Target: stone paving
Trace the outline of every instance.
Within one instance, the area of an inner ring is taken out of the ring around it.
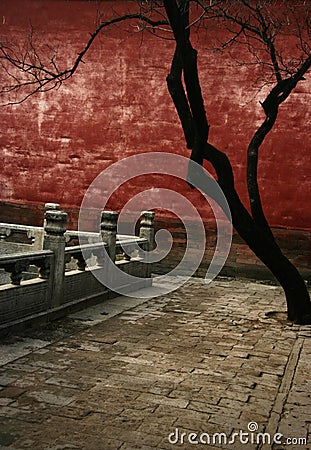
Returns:
[[[42,450],[81,449],[89,450],[202,448],[215,449],[311,449],[311,440],[307,438],[311,427],[311,334],[310,327],[301,327],[285,322],[284,299],[281,289],[276,286],[222,278],[208,285],[201,279],[193,278],[183,286],[168,295],[146,299],[119,297],[73,315],[44,329],[5,339],[0,347],[0,448]]]

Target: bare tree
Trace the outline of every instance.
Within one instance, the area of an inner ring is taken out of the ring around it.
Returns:
[[[298,83],[303,81],[311,66],[310,39],[310,4],[302,0],[289,1],[241,0],[165,0],[161,1],[139,1],[137,13],[118,16],[108,21],[100,22],[71,67],[64,70],[58,68],[55,55],[51,55],[47,65],[39,56],[30,37],[27,48],[21,49],[8,42],[2,43],[0,60],[4,69],[14,82],[4,88],[3,93],[26,92],[17,102],[23,101],[34,93],[54,88],[73,75],[98,34],[106,27],[123,21],[134,20],[138,28],[167,38],[169,30],[175,43],[175,50],[167,80],[168,89],[181,122],[187,146],[191,151],[188,179],[190,184],[197,175],[192,169],[191,160],[201,164],[206,160],[211,163],[217,174],[217,180],[225,195],[231,210],[233,226],[257,256],[271,271],[284,289],[287,305],[289,320],[302,324],[311,323],[311,303],[307,288],[298,271],[284,255],[275,240],[264,214],[258,183],[257,170],[260,147],[275,124],[280,106],[290,95]],[[264,117],[262,123],[255,132],[248,146],[247,163],[247,181],[251,214],[241,201],[236,190],[232,167],[226,154],[209,143],[209,124],[201,90],[197,62],[197,51],[192,47],[191,36],[197,27],[208,27],[216,22],[231,34],[221,47],[230,51],[236,45],[245,45],[251,57],[245,64],[254,64],[261,67],[261,86],[268,85],[270,90],[262,102]],[[295,54],[290,54],[284,45],[284,38],[296,39]]]
[[[295,12],[292,2],[285,1],[281,5],[285,12],[285,19],[276,16],[273,21],[270,14],[271,2],[263,1],[252,2],[247,0],[218,2],[211,10],[211,2],[195,2],[206,15],[216,16],[222,21],[235,25],[231,44],[242,36],[253,53],[257,47],[252,42],[260,42],[260,49],[256,53],[259,57],[259,62],[269,68],[275,78],[272,88],[262,103],[265,119],[256,131],[248,147],[247,170],[247,180],[251,211],[250,215],[242,203],[235,188],[232,168],[227,156],[208,142],[209,126],[202,96],[197,67],[197,53],[190,41],[190,2],[186,0],[176,1],[164,0],[165,9],[174,33],[176,48],[168,80],[169,90],[179,115],[187,142],[187,146],[192,150],[191,159],[201,164],[205,158],[212,164],[216,171],[219,184],[225,194],[231,210],[233,226],[258,257],[271,271],[283,287],[286,297],[289,320],[299,323],[311,323],[311,306],[309,294],[305,284],[297,270],[282,253],[274,238],[263,211],[258,185],[257,170],[259,149],[265,138],[275,123],[280,105],[285,101],[310,68],[311,62],[310,43],[310,18],[308,8],[304,9],[294,16],[296,20],[295,25],[300,51],[300,57],[286,62],[283,52],[277,50],[276,40],[289,19],[289,13]],[[270,58],[263,60],[263,52]],[[183,74],[184,86],[181,81]],[[274,5],[280,7],[280,2]],[[302,7],[303,2],[297,2]]]

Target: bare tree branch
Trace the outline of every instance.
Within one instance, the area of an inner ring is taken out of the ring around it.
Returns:
[[[286,1],[275,3],[273,8],[271,2],[264,0],[259,0],[255,2],[248,0],[239,0],[235,2],[225,1],[215,7],[214,12],[220,20],[233,25],[229,31],[233,36],[223,44],[223,49],[237,42],[243,43],[242,36],[247,47],[248,54],[252,56],[252,61],[242,62],[243,65],[256,65],[268,71],[274,77],[267,80],[261,79],[261,84],[272,83],[273,87],[262,103],[265,114],[265,119],[255,132],[248,147],[247,170],[247,183],[251,209],[253,217],[270,239],[274,239],[264,214],[259,190],[257,173],[259,153],[259,149],[267,135],[273,127],[277,118],[279,106],[286,100],[299,81],[303,80],[306,73],[310,67],[311,52],[306,40],[310,33],[310,19],[309,8],[304,8],[299,14],[296,8],[299,1],[293,2]],[[291,38],[296,38],[296,48],[297,56],[285,60],[283,47],[288,28],[294,23],[295,29],[290,32]]]
[[[25,101],[31,96],[39,92],[46,92],[61,86],[63,82],[72,77],[83,60],[96,38],[101,32],[106,27],[126,21],[137,20],[142,24],[146,24],[154,28],[169,23],[165,20],[161,20],[155,21],[140,13],[128,14],[119,16],[107,21],[101,22],[90,36],[86,44],[78,54],[71,67],[61,70],[57,64],[57,50],[46,63],[38,53],[33,43],[33,28],[31,28],[24,50],[17,45],[8,40],[0,43],[0,65],[13,83],[2,87],[0,94],[5,94],[14,92],[18,93],[28,89],[27,93],[22,94],[21,98],[15,101],[8,101],[5,105],[19,104]],[[12,68],[16,70],[16,74],[7,68],[8,64]]]
[[[228,31],[233,35],[223,46],[225,49],[229,44],[233,44],[241,37],[239,30],[243,29],[243,34],[245,39],[244,43],[249,49],[253,48],[252,54],[258,53],[257,61],[260,66],[267,68],[267,74],[270,70],[278,83],[283,77],[292,76],[310,53],[310,38],[311,26],[310,22],[311,4],[307,4],[301,0],[285,0],[277,2],[264,0],[258,0],[255,2],[248,0],[238,0],[234,2],[224,1],[214,7],[213,14],[219,18],[219,22],[221,26],[227,26]],[[286,38],[290,35],[292,40],[296,38],[295,56],[290,56],[291,52],[283,49],[286,45]],[[227,25],[231,23],[233,27],[231,30]],[[257,49],[254,42],[260,43]],[[247,62],[242,60],[242,64]],[[269,75],[270,83],[272,80]],[[238,41],[243,44],[242,40]]]

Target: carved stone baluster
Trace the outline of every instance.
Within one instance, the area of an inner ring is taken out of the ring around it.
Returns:
[[[64,259],[65,267],[66,269],[66,264],[70,264],[72,260],[72,255],[69,253],[65,253]]]
[[[77,264],[78,270],[85,271],[86,265],[87,265],[84,256],[82,252],[76,255]]]
[[[22,272],[26,271],[28,269],[29,265],[30,264],[28,260],[17,260],[17,261],[13,263],[6,266],[5,268],[6,272],[10,273],[11,283],[14,285],[19,286],[21,282],[22,278]]]
[[[126,252],[125,250],[123,253],[123,257],[126,261],[130,261],[131,259],[131,254],[132,250],[129,246]]]
[[[96,257],[97,261],[97,265],[100,266],[104,266],[105,258],[104,251],[104,247],[100,248],[96,248],[98,249],[92,251],[93,256]]]
[[[8,237],[12,234],[12,231],[9,229],[3,227],[1,228],[0,229],[0,241],[5,241],[7,238]]]
[[[37,266],[39,269],[39,278],[44,279],[49,279],[51,268],[50,263],[48,259],[44,258],[45,259],[40,260],[37,262]]]
[[[34,231],[35,230],[28,230],[27,233],[27,238],[31,240],[31,245],[34,246],[36,239],[36,235]]]

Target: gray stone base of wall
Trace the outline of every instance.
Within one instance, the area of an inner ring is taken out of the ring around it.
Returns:
[[[292,262],[297,268],[307,282],[311,285],[311,230],[306,230],[279,228],[273,228],[273,232],[283,252]],[[275,281],[273,276],[251,251],[237,234],[234,234],[231,250],[225,266],[220,274],[227,276],[247,278],[268,281]],[[157,216],[155,227],[155,231],[162,228],[170,231],[174,239],[173,247],[167,258],[153,266],[154,273],[167,273],[178,264],[184,253],[186,238],[185,231],[180,221],[170,218],[161,218]],[[7,222],[41,226],[44,206],[40,205],[28,204],[23,205],[6,202],[0,202],[0,210],[2,221]],[[201,265],[196,274],[196,276],[204,277],[215,248],[215,230],[210,230],[208,225],[206,226],[207,242],[205,254]],[[68,212],[71,228],[75,229],[77,224],[78,210],[74,208]]]
[[[247,278],[266,281],[276,282],[275,278],[262,262],[257,258],[241,238],[234,231],[232,242],[231,249],[225,265],[219,275],[240,278]],[[307,230],[302,230],[278,228],[273,228],[272,231],[283,252],[297,268],[306,282],[311,285],[311,231]],[[160,274],[167,273],[177,266],[184,254],[186,246],[186,235],[184,229],[177,220],[171,219],[157,220],[155,228],[155,232],[161,228],[168,229],[171,233],[173,237],[173,245],[171,250],[167,257],[160,262],[153,265],[153,272]],[[195,276],[204,277],[214,253],[216,242],[216,231],[206,228],[206,247],[204,256]]]

